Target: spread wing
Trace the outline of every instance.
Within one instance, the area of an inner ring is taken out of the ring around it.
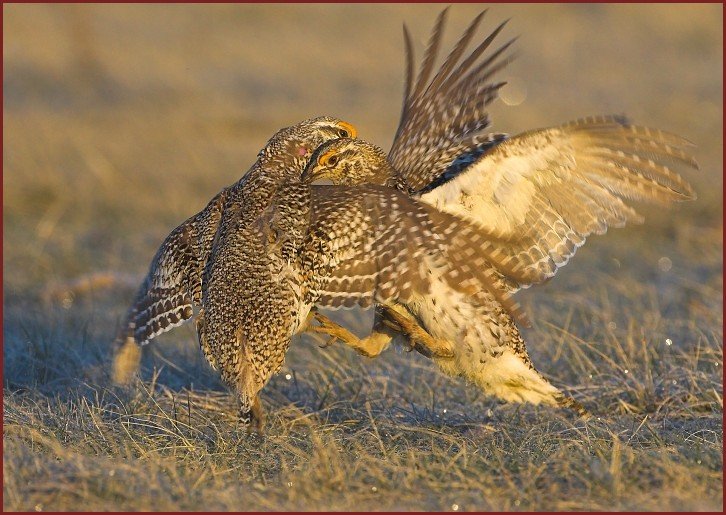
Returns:
[[[486,11],[479,14],[472,22],[435,75],[431,77],[440,46],[448,8],[439,15],[433,30],[420,72],[414,83],[413,53],[410,35],[404,25],[406,49],[406,81],[403,107],[398,129],[389,154],[390,163],[401,174],[412,191],[419,191],[446,174],[456,174],[485,152],[506,138],[505,134],[484,134],[480,133],[491,124],[485,108],[496,98],[504,82],[492,82],[492,76],[512,60],[504,53],[515,40],[509,41],[488,55],[484,54],[507,22],[502,23],[465,58],[463,57]]]
[[[406,303],[416,295],[427,295],[434,278],[442,277],[453,288],[486,302],[486,292],[490,293],[515,316],[519,315],[518,308],[505,291],[495,286],[496,277],[491,268],[498,265],[492,251],[496,247],[488,238],[487,232],[476,225],[412,199],[406,193],[380,186],[367,185],[355,187],[313,186],[310,225],[301,256],[304,270],[313,271],[308,281],[312,303],[329,308],[351,307],[355,305],[369,306],[375,302],[396,301]]]
[[[211,247],[211,243],[221,216],[224,193],[220,193],[201,212],[187,220],[171,232],[161,245],[152,261],[149,271],[137,294],[134,302],[128,312],[120,335],[121,341],[128,336],[132,336],[138,344],[145,344],[153,338],[182,324],[193,315],[193,305],[199,305],[201,298],[201,287],[202,271]]]
[[[638,222],[642,219],[626,201],[639,200],[664,203],[696,198],[692,187],[672,169],[675,165],[697,168],[696,162],[684,149],[692,144],[680,137],[657,130],[631,125],[621,117],[606,116],[582,119],[553,128],[529,131],[504,142],[451,181],[423,195],[422,200],[449,212],[465,216],[501,238],[512,238],[511,242],[500,247],[495,252],[498,259],[513,271],[511,275],[523,276],[517,283],[523,287],[541,282],[555,274],[558,268],[564,265],[590,234],[602,234],[611,226],[619,227],[630,221]]]

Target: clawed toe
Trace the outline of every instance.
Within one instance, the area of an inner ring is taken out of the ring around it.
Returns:
[[[339,339],[335,336],[330,337],[327,341],[323,343],[318,345],[319,348],[324,349],[329,347],[335,343],[335,342]]]
[[[414,342],[410,350],[415,350],[421,354],[428,358],[453,358],[454,354],[452,346],[448,341],[436,339],[426,336],[428,337],[412,337],[411,341]]]
[[[248,435],[255,434],[261,437],[264,436],[264,424],[260,421],[255,420],[251,423],[246,425],[246,431]]]
[[[264,436],[264,412],[260,400],[256,397],[251,405],[246,406],[244,405],[240,408],[239,417],[239,421],[242,426],[245,427],[248,435],[254,430],[259,436]]]

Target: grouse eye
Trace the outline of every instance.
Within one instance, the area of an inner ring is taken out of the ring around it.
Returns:
[[[330,156],[327,161],[328,166],[335,166],[338,162],[338,156],[336,155],[332,155],[334,156]],[[343,132],[345,131],[340,131]]]
[[[350,136],[349,132],[345,129],[340,129],[338,133],[341,138],[347,138]]]

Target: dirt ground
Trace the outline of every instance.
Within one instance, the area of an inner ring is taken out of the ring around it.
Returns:
[[[492,5],[479,35],[512,17],[500,40],[519,35],[519,57],[500,76],[510,83],[492,110],[493,130],[515,133],[595,114],[626,114],[635,122],[677,133],[694,142],[700,169],[684,171],[699,199],[668,209],[639,206],[647,222],[593,237],[553,281],[518,295],[535,326],[524,333],[536,365],[596,414],[588,424],[556,409],[500,404],[469,384],[443,376],[425,357],[393,348],[371,361],[340,345],[321,350],[310,336],[295,339],[282,372],[262,391],[269,417],[266,437],[248,436],[236,426],[234,400],[201,356],[191,324],[162,336],[145,352],[140,380],[123,390],[109,381],[110,342],[157,247],[169,231],[243,173],[275,130],[312,116],[333,115],[355,124],[361,137],[387,148],[397,126],[403,86],[402,22],[409,24],[420,58],[440,5],[3,5],[3,340],[3,505],[8,510],[723,510],[723,373],[723,18],[722,5]],[[453,5],[446,40],[451,46],[481,6]],[[362,336],[370,324],[371,314],[353,310],[338,317]]]

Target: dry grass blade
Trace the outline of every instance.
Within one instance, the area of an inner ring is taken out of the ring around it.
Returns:
[[[283,368],[262,392],[268,420],[266,436],[247,435],[236,423],[236,400],[201,356],[193,323],[173,330],[140,356],[141,372],[127,387],[114,386],[110,376],[111,342],[156,249],[167,233],[239,177],[275,130],[310,116],[331,115],[352,121],[371,142],[389,143],[404,90],[399,26],[405,20],[416,40],[406,37],[410,57],[414,45],[423,46],[441,5],[69,5],[15,3],[3,5],[3,291],[3,508],[7,511],[412,511],[628,511],[723,511],[723,213],[722,7],[717,5],[499,5],[481,19],[478,4],[452,7],[441,49],[456,48],[443,75],[418,85],[411,60],[406,99],[412,99],[414,87],[446,89],[440,105],[446,112],[462,80],[485,106],[505,80],[521,89],[522,103],[512,107],[490,103],[494,131],[517,133],[530,128],[551,126],[587,113],[621,109],[638,122],[685,135],[699,146],[666,132],[623,125],[616,118],[593,119],[582,139],[592,148],[620,148],[626,156],[598,155],[592,159],[617,161],[688,195],[679,182],[645,160],[668,167],[692,184],[699,198],[665,214],[661,206],[642,208],[646,223],[592,238],[552,282],[516,294],[535,325],[525,336],[538,369],[595,415],[589,422],[550,408],[499,404],[463,381],[445,377],[423,356],[392,348],[369,360],[338,344],[322,350],[308,337],[294,340]],[[501,71],[508,50],[469,78],[509,37],[520,33],[521,57]],[[371,314],[355,311],[330,314],[361,337],[370,328]],[[633,218],[624,208],[612,214],[593,207],[597,219],[575,220],[583,231],[604,230],[606,220]],[[583,201],[574,187],[561,200],[562,207]],[[544,276],[555,264],[547,254],[540,257]],[[498,69],[495,84],[477,83]],[[469,27],[477,32],[447,44]]]

